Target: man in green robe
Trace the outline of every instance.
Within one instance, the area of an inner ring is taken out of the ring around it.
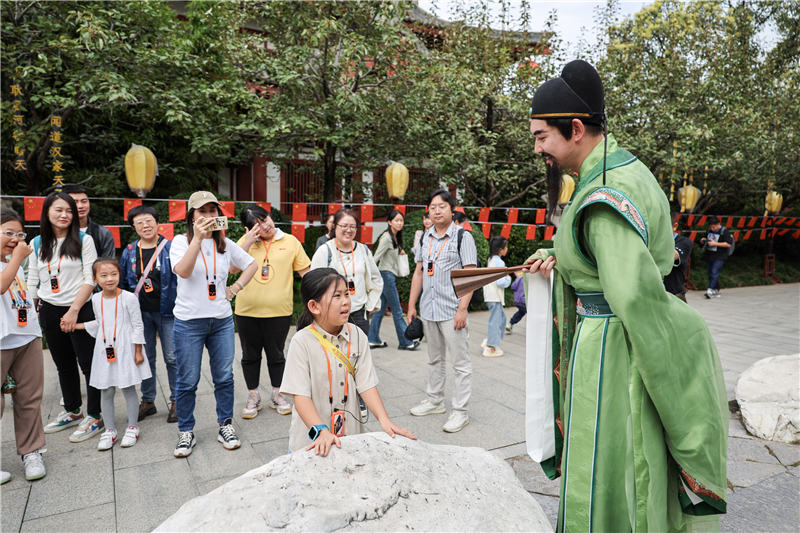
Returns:
[[[557,531],[677,531],[719,529],[719,514],[725,512],[728,411],[721,366],[711,335],[701,315],[665,290],[662,280],[673,266],[674,245],[668,201],[649,169],[633,155],[620,148],[612,135],[606,135],[602,81],[593,66],[581,60],[567,63],[560,77],[547,81],[536,91],[531,108],[531,131],[535,138],[535,151],[543,156],[547,167],[550,211],[555,205],[564,168],[578,172],[578,182],[570,202],[563,211],[553,249],[538,250],[531,259],[530,272],[553,273],[553,367],[554,456],[541,462],[548,476],[562,479]]]

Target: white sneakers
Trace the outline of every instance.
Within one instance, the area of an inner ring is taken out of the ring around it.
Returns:
[[[102,418],[95,418],[87,414],[80,423],[77,429],[69,436],[69,441],[75,443],[84,441],[97,434],[100,434],[104,428],[104,424]]]
[[[11,477],[11,473],[4,471],[0,471],[0,485],[4,484],[9,481],[10,481]]]
[[[495,357],[499,357],[505,355],[502,349],[498,347],[497,348],[490,346],[485,346],[483,349],[482,356],[488,358]]]
[[[270,401],[270,407],[276,410],[277,413],[281,415],[286,415],[292,413],[292,407],[284,397],[277,390],[273,392],[272,397]]]
[[[425,416],[433,414],[442,414],[446,412],[446,410],[443,404],[435,404],[427,398],[416,406],[410,409],[410,413],[414,416]]]
[[[138,440],[139,436],[139,427],[129,426],[126,430],[121,443],[121,447],[131,447],[135,445]]]
[[[79,424],[84,417],[79,409],[77,413],[65,411],[60,412],[55,419],[44,426],[44,433],[54,433],[75,425]]]
[[[46,473],[45,467],[42,458],[41,454],[38,450],[21,456],[25,468],[26,480],[30,481],[39,479],[44,477]]]
[[[111,429],[106,429],[101,435],[97,447],[98,451],[105,451],[111,449],[116,442],[118,437],[116,430]]]
[[[469,417],[466,411],[452,411],[447,421],[442,427],[443,431],[450,433],[454,433],[459,431],[465,427],[469,422]]]
[[[246,405],[242,411],[242,418],[247,419],[251,419],[256,417],[258,413],[263,407],[260,395],[258,391],[250,391],[247,401]]]

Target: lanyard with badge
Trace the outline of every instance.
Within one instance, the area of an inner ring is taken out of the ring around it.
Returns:
[[[331,406],[331,432],[336,436],[343,436],[345,424],[345,410],[333,410],[332,377],[331,365],[328,352],[329,350],[346,369],[344,388],[344,396],[342,402],[343,406],[346,406],[349,390],[349,374],[354,376],[354,367],[350,359],[351,348],[350,325],[347,324],[348,337],[347,350],[347,355],[346,355],[321,334],[317,331],[312,323],[310,330],[320,343],[326,358],[329,388],[329,402]]]
[[[16,276],[9,290],[12,300],[12,309],[17,310],[17,325],[24,328],[27,324],[27,310],[32,305],[28,302],[26,294],[27,287],[24,281],[17,276]]]
[[[51,291],[54,295],[60,292],[60,287],[58,275],[60,274],[61,270],[61,263],[63,259],[63,255],[62,254],[58,261],[56,273],[54,276],[51,269],[51,264],[49,260],[47,263],[47,267],[50,280]]]
[[[143,258],[142,245],[141,247],[141,240],[138,244],[139,260],[140,270],[142,270],[142,275],[144,276],[143,287],[145,293],[150,293],[154,291],[154,286],[149,276],[152,266],[154,261],[157,256],[157,250],[154,252],[150,262],[145,270],[145,264]]]
[[[339,248],[338,245],[336,246],[339,257],[345,276],[347,279],[348,291],[350,295],[354,295],[356,293],[355,280],[355,243],[353,249],[351,253],[352,271],[352,278],[347,277],[347,270],[343,260],[342,252]]]
[[[101,327],[103,338],[103,343],[105,347],[106,357],[109,363],[116,361],[115,342],[116,344],[117,324],[118,300],[120,289],[117,289],[115,297],[114,318],[114,327],[113,331],[112,342],[108,343],[106,335],[104,307],[104,299],[103,295],[100,296],[101,318]]]
[[[216,300],[216,247],[214,244],[213,258],[214,256],[213,267],[213,272],[214,276],[213,281],[209,278],[209,273],[203,251],[201,245],[201,252],[200,254],[204,264],[205,270],[208,289],[208,298],[211,300]]]
[[[262,262],[261,275],[261,280],[267,281],[271,278],[270,271],[269,254],[271,247],[275,240],[273,239],[269,241],[269,245],[265,244],[262,240],[262,244],[265,249],[265,253],[264,258]]]
[[[434,273],[434,261],[436,261],[441,253],[444,247],[449,239],[449,235],[447,235],[442,243],[439,248],[436,254],[433,258],[431,257],[432,247],[434,236],[432,232],[430,235],[428,256],[427,275],[432,277]]]

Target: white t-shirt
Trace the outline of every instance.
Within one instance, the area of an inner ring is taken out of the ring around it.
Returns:
[[[0,296],[0,319],[0,349],[11,349],[26,345],[36,338],[42,336],[37,314],[33,306],[33,299],[27,290],[24,278],[24,273],[20,266],[17,273],[17,279],[22,282],[21,287],[16,279],[10,288]],[[17,305],[26,308],[27,318],[27,325],[23,327],[18,326]],[[0,262],[0,273],[9,265],[4,262]]]
[[[383,287],[383,279],[371,252],[364,243],[353,242],[354,252],[346,253],[340,253],[337,248],[335,240],[330,240],[315,251],[311,261],[311,269],[326,267],[332,268],[341,274],[349,281],[354,281],[355,287],[355,294],[350,295],[351,303],[351,313],[366,308],[367,311],[372,311],[378,308]]]
[[[55,250],[49,263],[50,269],[48,271],[48,262],[42,261],[41,256],[42,250],[40,245],[39,253],[30,254],[27,280],[31,298],[39,298],[53,305],[66,307],[72,305],[81,288],[85,284],[94,286],[92,271],[92,266],[97,257],[97,253],[92,237],[86,233],[82,240],[81,257],[77,259],[59,255],[65,238],[57,238]],[[59,292],[53,293],[51,287],[50,278],[51,274],[59,279]]]
[[[230,266],[234,266],[244,271],[254,258],[229,239],[225,238],[225,254],[217,253],[214,240],[210,238],[203,240],[190,278],[184,278],[176,274],[178,280],[177,287],[177,296],[173,312],[175,317],[183,321],[202,318],[225,318],[232,315],[231,304],[226,300],[225,293]],[[170,249],[170,258],[173,270],[187,252],[189,245],[186,234],[175,236]],[[206,272],[210,281],[216,285],[216,298],[212,301],[208,296],[208,284]],[[214,273],[214,259],[216,255],[216,277]],[[206,260],[200,257],[201,252]]]

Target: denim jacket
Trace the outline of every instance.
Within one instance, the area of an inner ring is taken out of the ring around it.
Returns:
[[[160,291],[160,314],[164,317],[173,317],[173,309],[175,304],[177,289],[177,277],[172,271],[169,254],[171,242],[167,241],[159,255],[161,279]],[[131,292],[135,290],[138,281],[136,273],[138,257],[137,248],[139,239],[127,245],[123,251],[120,260],[122,274],[119,285],[121,289]],[[165,237],[159,235],[159,245]]]

